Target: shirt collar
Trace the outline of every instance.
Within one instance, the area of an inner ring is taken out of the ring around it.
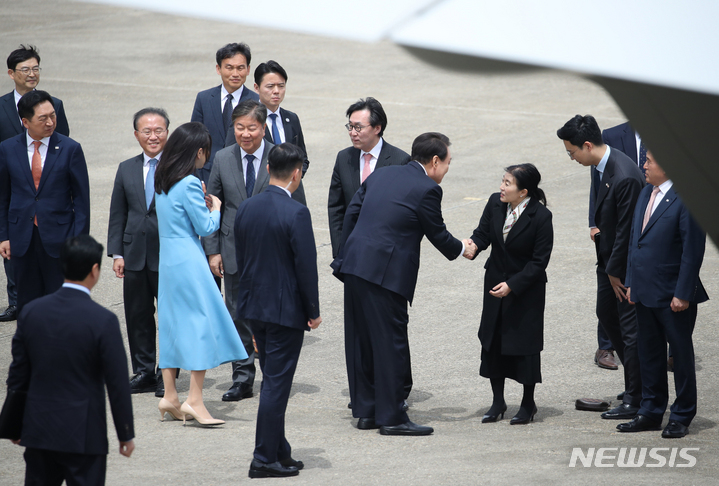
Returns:
[[[260,146],[259,147],[255,152],[250,154],[255,156],[256,160],[261,160],[264,150],[265,143],[263,138]],[[243,160],[248,153],[242,149],[240,146],[241,156]]]
[[[656,187],[659,187],[661,193],[664,195],[670,190],[673,185],[672,179],[668,179],[668,180]]]
[[[280,107],[278,106],[277,110],[273,112],[268,108],[267,107],[268,118],[270,114],[276,114],[278,119],[279,117],[280,119]]]
[[[28,148],[32,145],[35,140],[30,136],[28,132],[26,132],[27,146]],[[46,147],[50,145],[49,144],[50,137],[46,137],[42,139],[41,140],[42,144],[46,146]]]
[[[233,98],[233,102],[235,100],[239,101],[241,97],[244,88],[244,84],[238,89],[232,93],[229,93],[225,87],[224,88],[224,84],[222,84],[221,87],[221,98],[224,102],[225,101],[228,94],[231,94]]]
[[[601,173],[603,173],[606,167],[607,162],[611,151],[611,147],[610,146],[605,144],[606,150],[604,155],[597,166],[596,165],[596,170],[600,172]]]
[[[153,157],[148,156],[147,154],[143,152],[143,158],[144,160],[143,165],[146,167],[150,166],[149,165],[149,161],[153,158],[157,160],[159,162],[162,155],[162,152],[160,152],[157,156]]]
[[[380,138],[378,142],[369,152],[361,151],[361,152],[362,157],[365,153],[370,153],[374,158],[378,160],[383,144],[383,140],[380,136]]]
[[[16,108],[17,110],[17,105],[22,96],[19,93],[16,89],[13,90],[15,103]]]
[[[88,296],[91,295],[90,291],[88,288],[77,284],[66,282],[61,286],[64,288],[69,288],[81,291],[86,293]]]

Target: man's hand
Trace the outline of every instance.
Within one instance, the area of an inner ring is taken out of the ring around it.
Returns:
[[[593,241],[595,241],[595,235],[600,232],[599,228],[593,227],[595,228],[590,228],[590,239]]]
[[[625,299],[629,300],[626,292],[627,288],[623,284],[619,278],[614,276],[608,275],[609,280],[612,287],[616,296],[621,303]]]
[[[21,440],[20,439],[14,440],[11,439],[11,442],[16,445],[20,445]]]
[[[322,320],[321,316],[317,316],[319,317],[315,319],[311,319],[308,321],[308,325],[311,329],[315,329],[318,328],[322,321]]]
[[[471,260],[476,254],[478,249],[473,240],[469,239],[465,239],[461,241],[463,241],[465,248],[465,250],[463,254],[464,257]]]
[[[675,297],[674,296],[670,305],[672,311],[675,312],[680,312],[686,310],[689,306],[689,301],[688,301]]]
[[[11,257],[10,243],[8,239],[4,241],[0,242],[0,255],[4,258],[9,260]]]
[[[511,288],[507,284],[506,282],[501,282],[500,284],[496,285],[493,289],[489,291],[490,295],[498,298],[502,298],[506,296],[511,292]]]
[[[125,441],[127,442],[120,441],[120,445],[119,450],[120,454],[124,456],[129,458],[134,450],[135,447],[133,439],[129,441]]]
[[[124,258],[117,258],[113,260],[113,271],[115,274],[117,278],[123,278],[124,276],[124,268],[125,270]]]
[[[214,254],[209,256],[209,263],[212,273],[218,277],[222,278],[224,274],[224,269],[221,254]]]

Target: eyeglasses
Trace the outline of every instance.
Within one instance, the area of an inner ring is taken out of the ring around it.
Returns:
[[[146,137],[152,136],[150,135],[153,134],[153,133],[158,136],[162,136],[166,131],[167,133],[167,129],[157,128],[153,130],[147,129],[138,132],[140,133]]]
[[[566,150],[567,155],[571,158],[573,158],[574,155],[578,149],[573,150],[575,151]]]
[[[349,123],[348,122],[345,126],[345,127],[350,133],[353,129],[354,130],[358,133],[360,133],[362,129],[367,128],[367,126],[355,125],[353,125]]]
[[[25,67],[18,69],[14,69],[15,72],[20,71],[23,75],[27,75],[32,71],[33,74],[39,74],[41,70],[42,69],[38,66],[34,66],[36,67],[28,68],[30,67]]]

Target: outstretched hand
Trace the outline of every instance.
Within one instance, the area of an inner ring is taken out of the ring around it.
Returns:
[[[478,248],[474,242],[470,239],[465,239],[461,241],[463,241],[465,248],[463,256],[468,259],[473,259],[477,252]]]

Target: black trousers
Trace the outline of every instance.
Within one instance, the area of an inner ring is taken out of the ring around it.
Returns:
[[[125,275],[123,281],[123,288],[124,306],[131,362],[133,373],[141,373],[151,375],[155,374],[156,356],[156,339],[155,304],[158,293],[158,272],[150,271],[147,266],[140,271],[133,271],[125,270]]]
[[[232,318],[239,336],[244,346],[248,357],[243,360],[232,361],[232,373],[233,384],[246,384],[252,387],[254,383],[256,371],[255,360],[254,346],[252,338],[253,334],[251,327],[251,321],[238,318],[236,314],[236,307],[239,283],[239,273],[230,274],[226,272],[223,277],[225,290],[225,302],[229,313]]]
[[[37,226],[34,226],[29,248],[23,256],[12,256],[17,292],[17,298],[18,312],[22,310],[23,306],[36,298],[53,293],[61,287],[64,281],[59,258],[54,258],[47,254],[43,246]]]
[[[64,480],[68,486],[96,486],[105,484],[107,455],[90,455],[61,452],[30,448],[26,448],[24,455],[26,466],[25,486],[60,486]]]
[[[254,458],[265,463],[271,463],[289,458],[291,454],[291,447],[285,436],[285,413],[304,337],[305,331],[276,324],[252,320],[249,322],[258,347],[260,366],[262,373],[262,381],[257,419]]]
[[[639,358],[637,345],[638,329],[635,306],[631,305],[625,299],[622,303],[617,299],[603,266],[599,265],[597,269],[597,300],[596,313],[617,354],[621,361],[623,366],[625,386],[625,393],[623,403],[639,408],[642,396],[642,387]]]
[[[345,295],[345,347],[353,417],[362,418],[374,417],[377,425],[397,425],[410,421],[407,415],[402,409],[402,403],[405,397],[404,386],[410,364],[407,334],[408,316],[406,299],[400,295],[352,275],[344,275]]]
[[[4,268],[7,280],[7,284],[8,306],[17,306],[17,290],[15,282],[15,278],[13,264],[13,260],[3,259]]]

